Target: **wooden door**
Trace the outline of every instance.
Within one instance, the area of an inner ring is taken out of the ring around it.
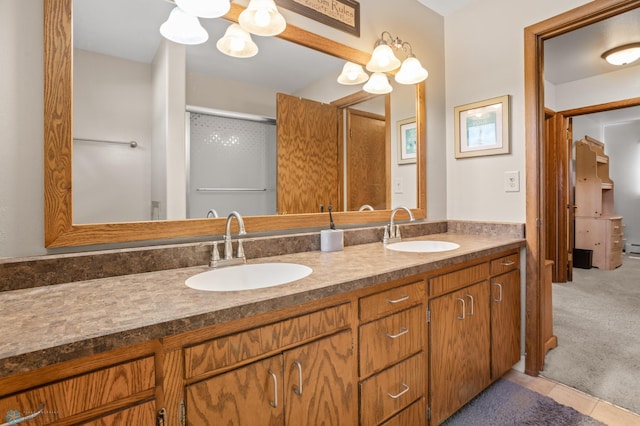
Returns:
[[[572,117],[563,117],[564,140],[566,141],[566,148],[567,152],[566,157],[568,162],[567,169],[568,173],[567,194],[567,249],[568,254],[567,259],[567,281],[572,281],[573,265],[573,252],[575,245],[575,177],[572,158],[573,158],[573,142]]]
[[[490,381],[490,325],[489,282],[485,281],[467,288],[430,300],[431,324],[431,369],[430,374],[431,424],[439,424],[460,408],[487,386]]]
[[[351,331],[349,330],[285,352],[284,357],[285,373],[284,394],[286,410],[286,425],[357,425],[357,389],[354,375],[355,369],[353,344]]]
[[[346,174],[347,184],[347,210],[357,210],[363,205],[368,204],[377,210],[390,208],[387,200],[387,191],[390,186],[388,182],[387,165],[391,161],[387,158],[386,135],[386,122],[384,116],[357,110],[347,109],[347,170]]]
[[[492,380],[500,377],[513,367],[520,359],[520,276],[520,270],[514,270],[505,274],[492,278],[491,283],[491,316]]]
[[[571,198],[572,189],[569,170],[572,150],[572,142],[566,118],[562,114],[546,109],[545,114],[545,128],[544,153],[545,157],[544,182],[544,214],[546,249],[545,258],[554,261],[553,276],[553,282],[566,282],[570,276],[572,268],[572,241],[570,228],[573,226],[569,216],[573,214],[573,202]]]
[[[282,356],[279,355],[242,367],[186,387],[186,414],[187,424],[192,426],[199,425],[207,426],[212,424],[244,426],[257,426],[264,425],[275,426],[284,424],[282,372]]]
[[[319,212],[322,204],[325,209],[332,204],[334,211],[342,210],[343,204],[339,194],[341,185],[339,169],[339,161],[338,126],[338,109],[333,106],[301,98],[279,93],[277,98],[277,214],[314,213]]]

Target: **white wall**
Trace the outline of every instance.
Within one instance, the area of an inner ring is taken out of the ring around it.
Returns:
[[[76,49],[74,53],[74,101],[73,134],[75,138],[85,138],[123,142],[136,141],[138,147],[132,148],[127,144],[118,144],[80,140],[74,140],[73,161],[73,214],[75,223],[141,221],[150,219],[150,192],[151,108],[151,70],[148,64],[121,59]]]
[[[44,254],[57,251],[44,249],[43,186],[43,41],[43,0],[0,0],[0,94],[0,211],[0,257],[14,257]],[[412,43],[413,51],[430,73],[427,84],[428,195],[428,215],[435,219],[446,218],[445,143],[444,18],[414,0],[397,0],[393,2],[361,2],[361,37],[357,37],[332,28],[286,10],[282,11],[288,22],[362,50],[370,51],[384,29]]]
[[[640,123],[640,119],[629,122],[605,126],[604,131],[605,152],[609,157],[610,163],[609,174],[614,183],[614,202],[616,214],[623,216],[624,231],[624,238],[631,243],[640,244]]]
[[[447,188],[447,217],[451,219],[525,222],[526,217],[525,178],[524,68],[524,28],[588,2],[583,0],[558,1],[552,0],[518,1],[506,0],[484,0],[474,2],[448,16],[445,21],[446,100]],[[507,155],[458,159],[454,158],[453,108],[458,106],[506,94],[511,95],[511,154]],[[504,192],[503,181],[505,171],[520,171],[520,192]]]

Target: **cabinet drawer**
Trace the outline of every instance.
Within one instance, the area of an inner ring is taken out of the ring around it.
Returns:
[[[29,426],[45,425],[107,406],[117,408],[131,402],[131,398],[137,395],[141,398],[152,398],[155,392],[155,373],[154,356],[140,359],[89,373],[0,399],[0,413],[10,413],[15,418],[25,416],[38,411],[40,404],[44,404],[43,413],[28,422]]]
[[[291,345],[299,343],[334,332],[349,326],[351,315],[351,303],[346,303],[334,307],[245,331],[218,338],[199,344],[184,349],[185,367],[185,378],[191,378],[233,365]]]
[[[388,366],[408,356],[421,350],[423,346],[423,341],[426,336],[426,317],[425,309],[421,305],[361,326],[359,330],[360,354],[360,376],[365,377]]]
[[[514,253],[492,260],[491,263],[490,272],[492,276],[498,275],[511,270],[519,268],[519,261],[520,257],[519,253]]]
[[[610,234],[612,237],[622,235],[622,219],[611,219],[609,222],[609,230]]]
[[[426,372],[424,351],[380,373],[361,383],[361,415],[361,425],[375,425],[399,412],[424,395],[426,387]]]
[[[489,277],[489,263],[485,262],[477,265],[472,266],[453,272],[436,277],[429,280],[429,292],[430,296],[435,296],[456,290],[486,279]]]
[[[87,423],[83,423],[83,426],[98,426],[121,425],[156,425],[156,405],[155,401],[148,401],[148,402],[108,415]]]
[[[421,398],[410,406],[387,421],[380,426],[395,426],[418,425],[427,425],[426,414],[426,402],[425,398]]]
[[[402,286],[369,296],[361,298],[359,302],[360,314],[360,318],[362,322],[367,322],[376,318],[399,311],[423,302],[425,299],[425,285],[423,280],[412,284]]]

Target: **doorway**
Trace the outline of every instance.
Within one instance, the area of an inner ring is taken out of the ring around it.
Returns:
[[[544,154],[544,113],[543,48],[545,40],[625,12],[640,7],[640,0],[604,0],[590,3],[539,23],[525,29],[525,99],[526,147],[526,181],[527,203],[526,212],[527,242],[526,329],[525,348],[527,355],[525,365],[525,372],[530,375],[537,376],[544,366],[544,347],[541,316],[542,306],[541,290],[543,285],[547,239],[544,222],[546,201],[544,190],[546,164]]]

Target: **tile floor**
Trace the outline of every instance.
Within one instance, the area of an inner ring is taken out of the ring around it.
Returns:
[[[513,369],[508,373],[504,377],[527,388],[553,399],[559,403],[570,407],[603,423],[610,426],[640,426],[640,415],[597,398],[562,384],[555,382],[543,377],[532,377]]]

